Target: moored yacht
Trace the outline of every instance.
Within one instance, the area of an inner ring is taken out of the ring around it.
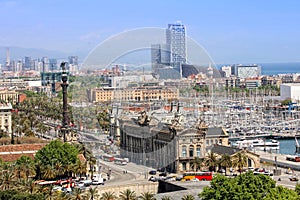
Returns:
[[[237,141],[232,144],[233,147],[235,147],[243,149],[249,149],[262,150],[266,151],[275,150],[279,150],[280,148],[280,142],[276,140],[266,141],[260,138],[256,138],[258,139],[242,139]]]

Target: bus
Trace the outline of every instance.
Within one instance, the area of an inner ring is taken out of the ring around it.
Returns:
[[[125,159],[119,158],[115,158],[114,161],[115,164],[120,165],[127,165],[127,161]]]
[[[109,162],[113,162],[115,160],[114,156],[110,155],[102,155],[102,159],[105,161]]]
[[[183,180],[196,180],[198,179],[200,181],[211,181],[213,176],[212,173],[213,172],[187,172],[183,174]]]

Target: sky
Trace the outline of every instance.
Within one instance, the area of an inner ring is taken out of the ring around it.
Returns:
[[[173,23],[179,20],[187,26],[187,35],[204,47],[216,63],[250,63],[273,62],[300,62],[300,1],[296,0],[253,0],[249,1],[237,0],[187,0],[183,1],[165,0],[111,0],[107,1],[99,0],[45,0],[41,1],[31,0],[0,0],[0,46],[14,46],[26,48],[38,48],[58,51],[85,56],[99,44],[108,38],[124,31],[137,28],[150,27],[166,28],[169,23]]]

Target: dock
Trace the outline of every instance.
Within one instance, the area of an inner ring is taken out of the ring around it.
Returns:
[[[286,154],[281,154],[269,152],[259,151],[255,151],[256,154],[260,155],[260,158],[262,165],[267,163],[271,163],[272,165],[276,167],[276,166],[282,168],[286,168],[286,169],[290,168],[292,170],[296,171],[300,171],[300,162],[295,162],[286,160]]]

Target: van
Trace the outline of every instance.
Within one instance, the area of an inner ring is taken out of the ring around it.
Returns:
[[[104,185],[104,180],[101,174],[97,175],[94,175],[92,181],[92,185]]]

